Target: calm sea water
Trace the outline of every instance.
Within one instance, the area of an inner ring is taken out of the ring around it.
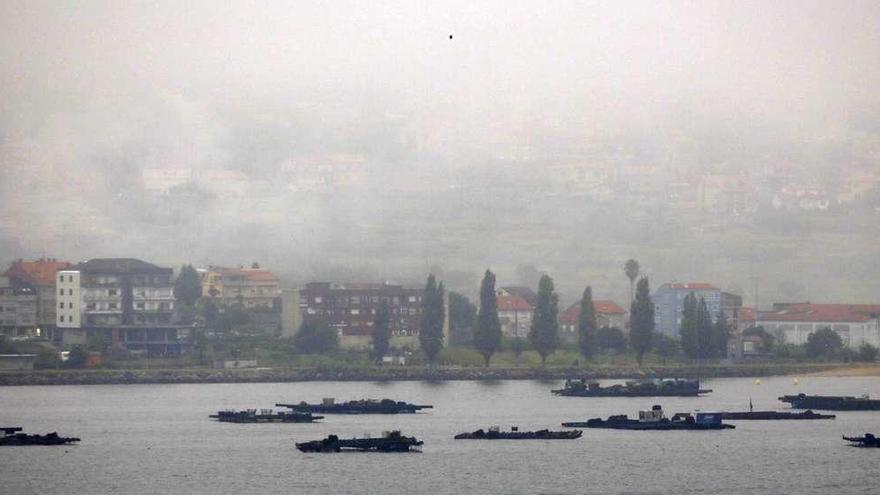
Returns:
[[[669,413],[702,410],[747,410],[750,396],[757,409],[784,408],[775,398],[785,393],[870,394],[880,397],[880,378],[801,378],[798,385],[790,378],[766,378],[757,386],[752,379],[720,379],[703,382],[715,392],[703,398],[627,399],[564,398],[552,396],[549,390],[562,384],[557,381],[447,382],[241,384],[18,387],[0,388],[0,425],[21,425],[31,432],[57,431],[63,435],[82,437],[81,445],[66,447],[0,448],[0,493],[196,493],[391,493],[563,493],[878,493],[877,477],[880,449],[858,449],[845,446],[841,434],[880,433],[880,412],[840,412],[833,421],[736,422],[737,429],[707,432],[639,432],[588,429],[580,440],[568,441],[489,442],[452,440],[454,434],[496,424],[504,428],[517,424],[522,429],[559,428],[560,422],[623,413],[631,415],[658,402]],[[323,397],[349,398],[386,397],[436,406],[426,414],[391,416],[328,416],[322,423],[241,425],[212,422],[206,416],[222,408],[268,407],[280,401],[318,401]],[[296,450],[293,442],[321,438],[330,433],[345,435],[377,434],[396,427],[425,441],[422,454],[303,454]]]

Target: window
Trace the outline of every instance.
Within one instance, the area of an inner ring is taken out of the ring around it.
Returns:
[[[64,315],[60,315],[59,317],[59,321],[64,323],[65,319]]]
[[[136,303],[136,309],[144,310],[144,304],[143,302],[140,302]]]
[[[64,302],[59,302],[59,309],[63,309],[64,307]]]
[[[64,295],[64,290],[65,289],[61,288],[59,290],[59,295],[62,296]]]
[[[117,294],[117,289],[109,289],[108,291],[108,295],[111,296],[116,296]]]
[[[68,295],[73,295],[72,293],[72,289],[68,289]]]
[[[113,302],[111,303],[108,304],[109,309],[114,310],[118,308],[118,307],[117,303]]]

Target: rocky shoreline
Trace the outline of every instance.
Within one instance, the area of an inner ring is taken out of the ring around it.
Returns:
[[[556,380],[573,377],[605,379],[656,378],[690,378],[759,377],[814,373],[840,368],[845,365],[823,364],[745,364],[730,365],[656,366],[652,367],[548,368],[412,367],[356,368],[345,369],[295,368],[217,369],[96,370],[45,370],[0,372],[0,386],[141,384],[249,383],[319,381],[380,381],[515,380],[532,379]]]

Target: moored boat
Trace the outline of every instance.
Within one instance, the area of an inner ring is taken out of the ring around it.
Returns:
[[[619,384],[603,387],[597,382],[589,382],[579,379],[570,379],[565,382],[564,388],[551,391],[556,395],[578,397],[658,397],[667,396],[690,397],[711,393],[712,389],[701,389],[699,380],[670,379],[666,380],[649,380],[629,381],[622,385]]]
[[[330,453],[346,451],[377,452],[407,452],[415,450],[425,443],[413,437],[403,436],[398,430],[384,433],[381,438],[363,438],[341,439],[336,435],[330,435],[324,439],[299,443],[295,444],[297,449],[303,452],[311,452]]]
[[[826,414],[816,413],[811,410],[800,412],[774,411],[753,411],[731,412],[720,412],[721,420],[810,420],[833,419],[837,417],[832,414]]]
[[[847,396],[832,396],[808,395],[801,393],[797,395],[786,395],[778,398],[780,401],[790,403],[792,408],[797,409],[840,410],[880,410],[880,400],[876,399],[871,399],[867,394],[861,397]]]
[[[356,400],[340,403],[336,403],[334,398],[324,398],[321,404],[309,404],[305,402],[294,404],[277,403],[275,407],[285,407],[297,412],[305,412],[325,414],[392,414],[415,413],[423,409],[434,408],[430,405],[419,405],[388,399],[377,400],[373,399]]]
[[[594,418],[584,422],[570,422],[562,423],[563,427],[616,429],[633,430],[711,430],[732,429],[736,426],[722,423],[720,413],[698,412],[693,415],[686,413],[677,413],[671,418],[666,418],[660,405],[654,405],[651,410],[639,411],[639,419],[631,419],[624,415],[614,415],[604,420],[600,418]]]
[[[246,409],[248,410],[237,411],[231,410],[219,411],[215,414],[209,416],[209,418],[216,419],[221,422],[242,423],[263,423],[272,422],[295,423],[308,423],[323,419],[323,416],[319,416],[308,413],[279,411],[277,412],[271,409],[262,409],[258,411],[255,409]]]
[[[45,446],[64,445],[79,442],[80,438],[70,437],[61,437],[55,432],[49,433],[44,435],[23,433],[21,427],[0,427],[3,434],[0,438],[0,446]]]
[[[510,431],[506,431],[502,432],[498,426],[493,426],[486,430],[481,429],[468,433],[461,433],[455,436],[454,439],[487,440],[559,440],[576,439],[582,436],[582,430],[556,431],[551,431],[546,429],[534,431],[519,431],[518,427],[512,427]]]
[[[851,445],[855,447],[876,448],[880,448],[880,439],[876,438],[873,434],[869,433],[865,433],[863,437],[852,437],[842,436],[843,439],[852,443]]]

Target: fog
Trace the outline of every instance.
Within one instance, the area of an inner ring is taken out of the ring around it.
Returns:
[[[413,2],[100,2],[4,1],[0,9],[0,261],[46,256],[75,261],[95,257],[135,257],[166,266],[259,263],[276,271],[289,287],[311,280],[388,280],[418,285],[432,269],[454,289],[475,294],[483,268],[493,267],[500,285],[533,284],[539,272],[552,274],[567,303],[590,283],[596,295],[626,302],[629,283],[621,269],[626,258],[637,258],[654,286],[669,281],[709,281],[765,306],[774,301],[876,302],[880,294],[880,33],[880,6],[875,2]],[[744,177],[748,184],[718,193],[725,201],[706,199],[711,177]]]

